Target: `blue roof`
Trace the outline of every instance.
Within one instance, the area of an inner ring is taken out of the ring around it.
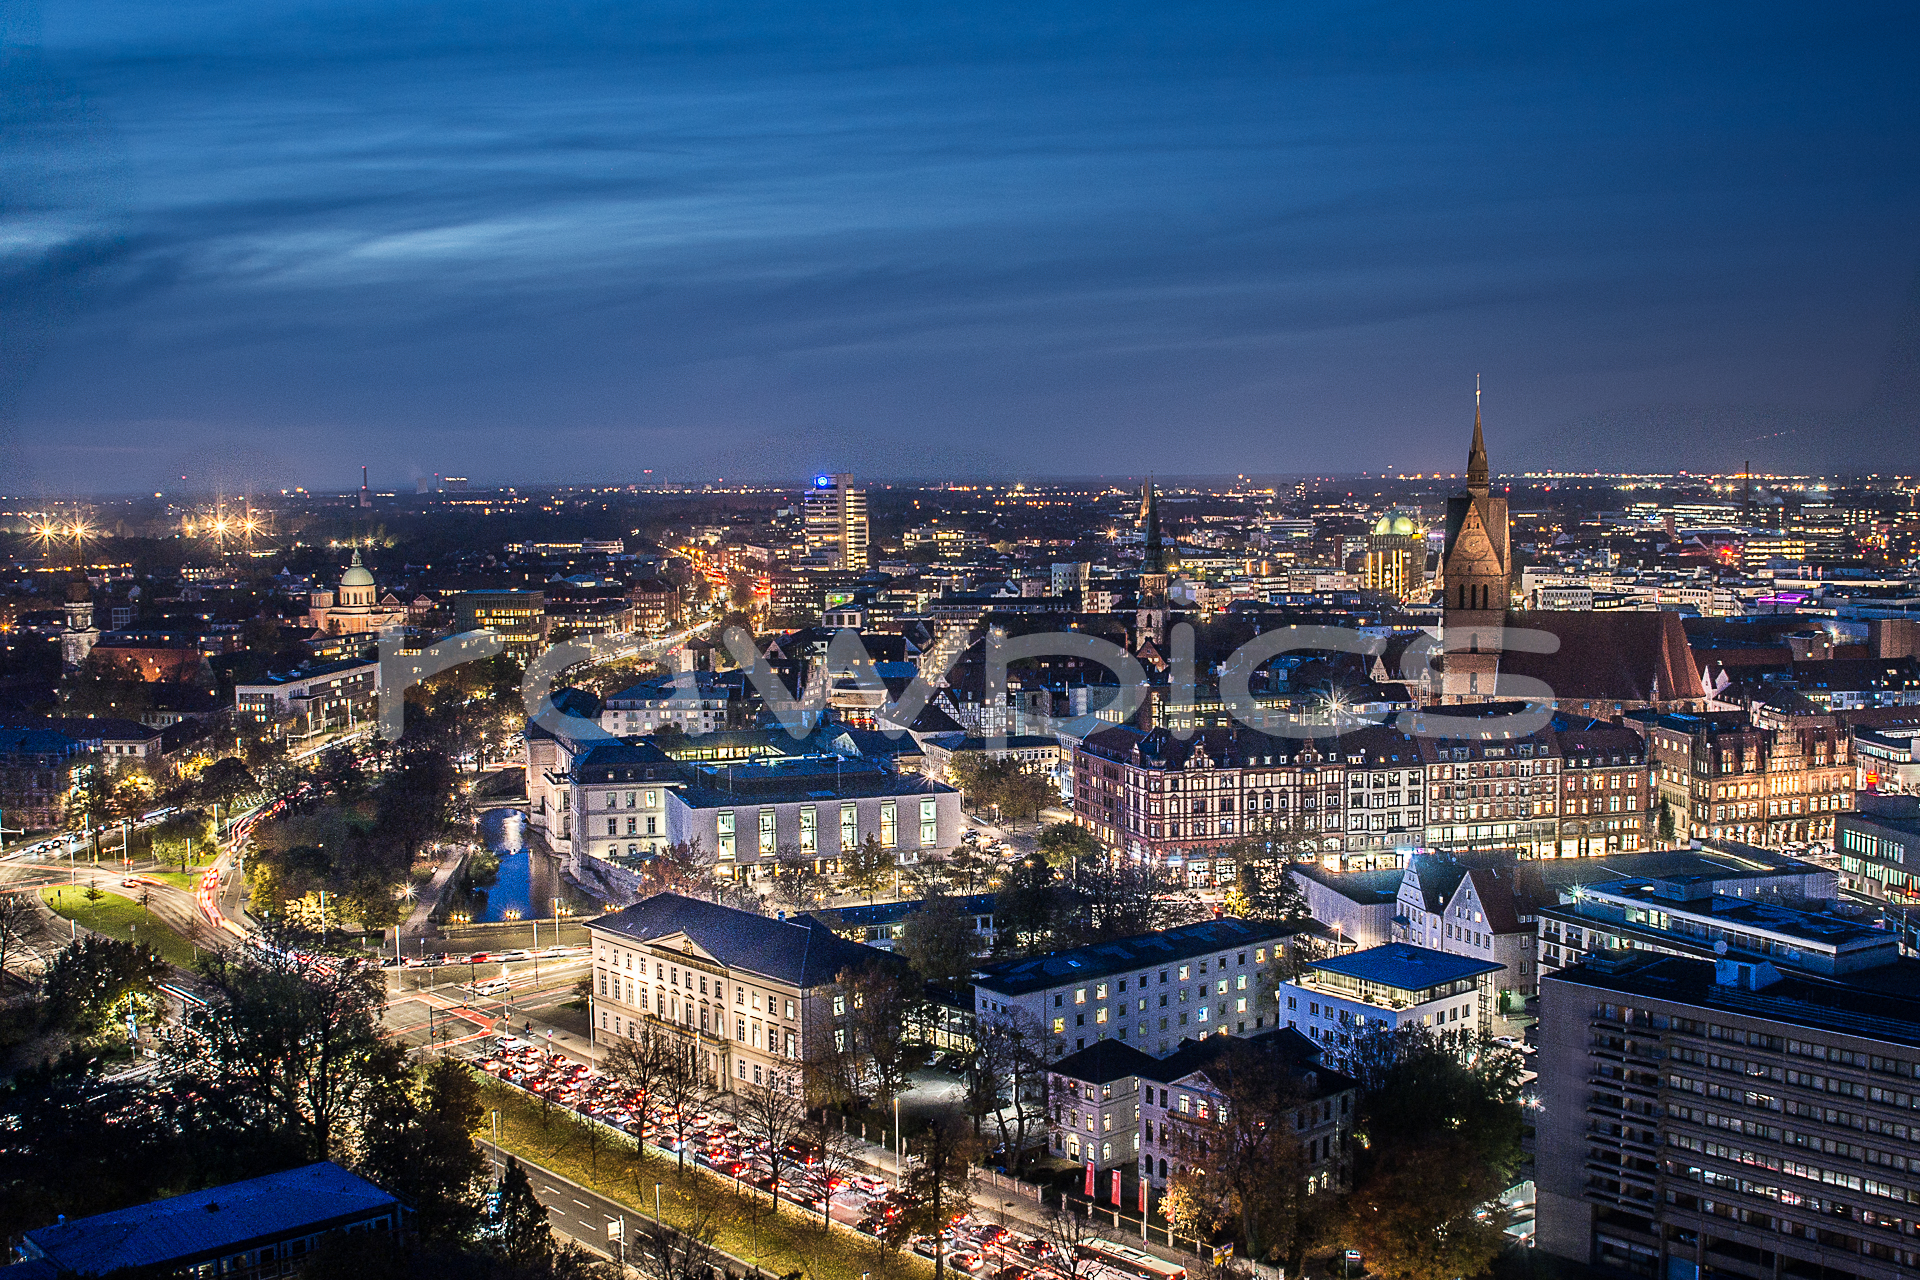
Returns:
[[[122,1268],[155,1267],[165,1269],[197,1259],[223,1256],[256,1241],[270,1241],[348,1221],[363,1220],[395,1207],[395,1198],[375,1185],[328,1161],[29,1231],[25,1239],[67,1274],[102,1275]]]
[[[1225,917],[1031,958],[990,964],[973,974],[974,986],[999,994],[1017,996],[1082,980],[1109,976],[1155,965],[1201,956],[1206,953],[1285,938],[1301,932],[1310,932],[1317,926],[1250,921],[1232,917]]]
[[[1337,974],[1401,990],[1418,991],[1504,969],[1504,965],[1402,943],[1390,943],[1309,962],[1307,968]]]

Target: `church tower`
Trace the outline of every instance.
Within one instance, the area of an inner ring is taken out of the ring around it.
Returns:
[[[1500,643],[1498,629],[1504,626],[1510,599],[1512,569],[1507,498],[1491,493],[1489,466],[1482,436],[1479,386],[1476,380],[1475,416],[1465,488],[1449,500],[1442,571],[1444,593],[1443,636],[1445,643],[1442,696],[1449,701],[1491,697],[1495,691]]]
[[[1143,525],[1144,554],[1137,601],[1135,649],[1140,649],[1150,644],[1157,650],[1165,645],[1168,612],[1167,597],[1169,581],[1158,508],[1157,494],[1149,477],[1143,491],[1141,518]]]
[[[63,666],[68,670],[76,670],[87,660],[101,633],[95,625],[95,608],[90,591],[90,585],[83,577],[69,584],[64,604],[65,622],[61,637]]]

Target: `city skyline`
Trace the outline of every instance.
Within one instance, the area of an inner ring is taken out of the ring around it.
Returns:
[[[200,473],[208,490],[330,485],[330,472],[366,464],[390,486],[449,467],[495,483],[560,484],[609,473],[764,479],[846,469],[869,477],[1086,475],[1093,456],[1116,472],[1309,473],[1451,469],[1475,373],[1487,375],[1487,431],[1510,468],[1815,471],[1896,469],[1920,408],[1920,307],[1914,287],[1917,129],[1906,80],[1915,16],[1891,5],[1811,18],[1785,7],[1549,14],[1530,8],[1239,11],[930,9],[912,14],[471,6],[460,13],[205,4],[185,16],[52,2],[5,26],[10,234],[0,252],[0,448],[16,488],[142,492]]]

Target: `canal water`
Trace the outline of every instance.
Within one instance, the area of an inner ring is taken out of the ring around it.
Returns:
[[[561,875],[561,860],[536,849],[527,840],[527,815],[514,809],[496,809],[483,814],[478,822],[484,851],[470,859],[465,873],[448,898],[448,912],[468,915],[475,922],[554,917],[556,897],[560,899],[561,914],[577,916],[595,911],[596,906]]]

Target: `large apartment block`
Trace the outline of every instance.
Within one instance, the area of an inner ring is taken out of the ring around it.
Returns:
[[[1649,1280],[1855,1280],[1891,1280],[1920,1271],[1920,1162],[1913,1154],[1920,1104],[1920,985],[1907,961],[1841,981],[1783,973],[1767,961],[1617,953],[1542,978],[1536,1173],[1539,1247],[1561,1257]]]
[[[1223,918],[1027,959],[998,963],[974,972],[974,1015],[980,1019],[1017,1011],[1045,1027],[1055,1053],[1071,1054],[1106,1039],[1120,1040],[1154,1057],[1172,1052],[1185,1039],[1218,1034],[1247,1035],[1275,1027],[1272,995],[1283,957],[1301,934],[1319,936],[1315,928]]]

